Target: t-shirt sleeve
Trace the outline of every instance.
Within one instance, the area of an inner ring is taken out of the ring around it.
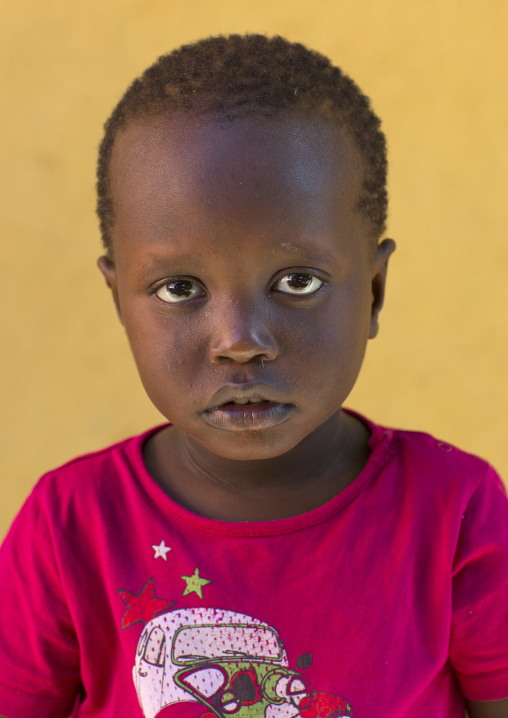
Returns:
[[[15,520],[0,550],[0,716],[11,718],[68,718],[80,689],[79,647],[60,577],[47,513],[39,501],[36,494],[32,493]]]
[[[471,497],[462,519],[453,567],[452,594],[452,622],[450,646],[450,659],[465,698],[481,701],[508,699],[508,498],[506,489],[497,473],[489,466]]]

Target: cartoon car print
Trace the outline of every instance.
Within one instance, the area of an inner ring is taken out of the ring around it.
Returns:
[[[286,651],[275,629],[261,620],[235,612],[210,608],[191,608],[167,612],[147,623],[138,644],[133,676],[139,702],[145,718],[153,718],[167,706],[194,703],[203,705],[202,718],[228,718],[292,718],[297,715],[306,718],[349,718],[353,715],[347,702],[333,695],[315,692],[305,677],[289,668]]]

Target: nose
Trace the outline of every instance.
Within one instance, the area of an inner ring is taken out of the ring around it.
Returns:
[[[267,319],[262,316],[252,303],[241,304],[233,300],[226,307],[222,306],[218,312],[218,317],[210,341],[209,351],[211,362],[215,364],[221,364],[228,360],[243,364],[253,360],[266,361],[273,361],[279,354],[278,344],[268,324]]]

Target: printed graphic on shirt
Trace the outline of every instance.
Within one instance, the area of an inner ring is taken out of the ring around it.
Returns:
[[[347,701],[335,695],[317,692],[300,672],[290,668],[286,651],[277,631],[267,623],[247,615],[220,609],[195,607],[166,612],[149,621],[144,628],[137,647],[133,676],[140,705],[145,718],[154,718],[162,711],[169,716],[168,708],[174,707],[174,717],[191,715],[183,710],[195,706],[195,717],[210,718],[232,716],[239,718],[349,718],[354,715]],[[298,659],[296,665],[302,668],[311,666],[312,654],[306,653]]]
[[[199,570],[200,569],[196,568],[192,576],[186,576],[182,575],[181,577],[186,583],[186,587],[182,595],[184,596],[189,594],[193,592],[197,594],[200,598],[203,598],[202,588],[206,585],[211,583],[211,580],[204,579],[199,576]]]
[[[163,539],[159,545],[152,545],[152,549],[154,550],[154,559],[161,557],[167,562],[167,553],[172,549],[166,546]]]
[[[140,621],[146,624],[159,613],[173,607],[175,602],[170,602],[164,599],[155,597],[153,578],[150,578],[138,595],[125,590],[119,589],[118,593],[126,604],[127,609],[122,619],[121,629]]]

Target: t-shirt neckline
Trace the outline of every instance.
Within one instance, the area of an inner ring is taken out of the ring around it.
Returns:
[[[393,432],[373,422],[354,410],[342,408],[346,412],[363,422],[371,432],[368,443],[371,453],[362,471],[347,487],[323,505],[303,514],[291,517],[265,521],[230,522],[202,516],[191,511],[178,503],[168,495],[149,473],[143,458],[143,446],[146,440],[155,433],[170,425],[170,422],[159,425],[139,435],[126,445],[127,457],[132,466],[135,476],[154,501],[170,516],[192,526],[200,531],[231,536],[263,536],[283,534],[301,530],[322,522],[342,510],[356,498],[392,457],[384,448],[391,439]]]

